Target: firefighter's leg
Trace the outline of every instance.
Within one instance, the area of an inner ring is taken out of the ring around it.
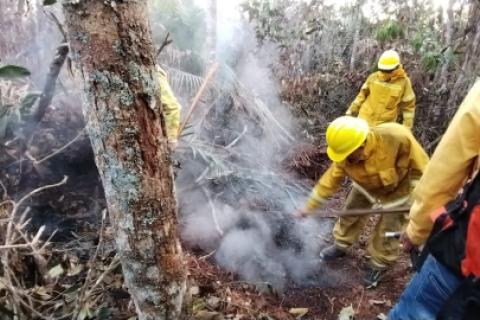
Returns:
[[[333,234],[336,246],[342,249],[346,249],[356,242],[364,227],[368,219],[368,216],[364,216],[360,217],[343,217],[338,219],[334,227]],[[372,206],[368,199],[353,187],[346,199],[345,210],[354,209],[370,208]]]
[[[383,214],[376,225],[367,250],[371,256],[370,262],[372,267],[381,269],[386,268],[397,260],[400,254],[400,243],[399,239],[393,238],[385,238],[385,232],[398,232],[404,230],[407,222],[405,215],[401,214]]]

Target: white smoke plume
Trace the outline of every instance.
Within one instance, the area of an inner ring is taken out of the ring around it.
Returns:
[[[296,134],[295,121],[280,98],[278,86],[269,66],[277,62],[278,50],[274,45],[267,43],[259,45],[252,30],[242,18],[233,2],[218,1],[216,57],[220,65],[213,88],[195,114],[188,136],[182,138],[177,154],[180,164],[176,181],[178,193],[182,240],[189,246],[212,254],[216,263],[237,274],[246,281],[257,284],[259,288],[274,288],[281,291],[290,281],[300,285],[319,285],[339,281],[334,272],[326,272],[326,266],[319,261],[318,254],[331,227],[330,221],[309,219],[298,221],[291,216],[294,210],[303,204],[310,187],[284,170],[282,163],[289,152],[300,141]]]

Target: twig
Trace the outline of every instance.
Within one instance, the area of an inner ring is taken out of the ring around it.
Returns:
[[[29,198],[36,194],[46,190],[58,187],[64,184],[68,181],[68,176],[64,176],[62,180],[59,182],[54,184],[48,185],[43,186],[36,189],[35,189],[20,199],[15,205],[14,211],[20,207],[23,203],[25,201]],[[13,217],[14,216],[12,212],[12,219]]]
[[[219,224],[217,218],[215,206],[211,198],[209,193],[206,189],[202,187],[203,190],[205,195],[207,196],[208,201],[211,208],[211,213],[214,224],[216,229],[220,236],[223,236],[224,234],[224,233]]]
[[[44,162],[61,153],[66,149],[76,142],[77,140],[85,134],[85,128],[83,128],[77,135],[76,137],[66,144],[52,153],[40,159],[36,159],[27,152],[26,155],[31,160],[32,160],[34,165],[38,165]]]
[[[60,21],[53,12],[44,10],[44,12],[54,23],[58,28],[63,37],[63,41],[66,42],[67,42],[67,36],[64,28],[61,22]]]
[[[205,260],[207,259],[216,253],[216,250],[213,250],[213,251],[206,255],[200,257],[199,260]]]
[[[3,196],[9,197],[8,196],[8,192],[5,186],[1,180],[0,181],[0,185],[3,191]]]
[[[179,129],[178,133],[179,137],[186,125],[189,121],[201,97],[207,86],[207,85],[213,77],[219,66],[219,64],[218,63],[214,63],[209,70],[200,88],[195,96],[192,101],[192,103],[186,116],[185,119],[181,125]]]
[[[434,140],[428,144],[425,148],[426,150],[430,150],[434,145],[440,141],[443,136],[444,135],[441,135],[439,136]]]
[[[173,42],[173,40],[169,38],[171,33],[167,32],[166,36],[156,53],[155,56],[155,58],[157,58],[161,52],[162,52],[164,48]]]
[[[358,306],[357,306],[355,314],[358,314],[359,312],[360,307],[363,301],[365,292],[365,290],[362,286],[362,293]]]
[[[228,145],[224,148],[227,149],[228,149],[235,145],[246,133],[248,128],[247,127],[246,125],[245,125],[243,130],[241,134],[236,138]]]

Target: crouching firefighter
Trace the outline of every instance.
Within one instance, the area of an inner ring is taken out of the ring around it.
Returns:
[[[314,213],[320,207],[339,189],[345,177],[349,177],[353,182],[353,188],[346,199],[345,210],[368,208],[389,209],[409,204],[411,190],[421,176],[428,161],[428,156],[407,127],[395,123],[386,123],[370,128],[365,120],[345,115],[333,121],[327,128],[326,139],[328,146],[327,153],[333,163],[316,184],[304,208],[297,211],[297,217],[304,217]],[[375,287],[388,269],[398,258],[401,251],[398,239],[385,237],[385,233],[402,231],[406,224],[405,215],[391,214],[383,214],[376,225],[368,245],[367,251],[371,257],[363,280],[366,287]],[[347,251],[358,239],[369,217],[342,217],[336,223],[333,230],[334,244],[322,250],[320,257],[325,261],[344,256]]]
[[[467,320],[480,319],[480,174],[478,174],[480,150],[480,81],[477,81],[461,105],[434,153],[425,173],[414,192],[414,201],[410,213],[410,220],[403,238],[404,247],[407,251],[414,246],[425,245],[420,258],[420,268],[403,293],[399,301],[389,313],[389,320],[420,320],[443,319]]]

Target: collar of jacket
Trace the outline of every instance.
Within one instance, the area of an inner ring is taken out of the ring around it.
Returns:
[[[373,132],[371,130],[367,136],[364,149],[363,155],[361,159],[361,161],[365,161],[369,159],[375,150],[375,149],[377,145],[377,138]]]
[[[379,79],[383,81],[388,82],[396,80],[401,78],[405,78],[407,76],[405,70],[404,70],[402,65],[399,66],[399,67],[390,73],[379,71]]]

